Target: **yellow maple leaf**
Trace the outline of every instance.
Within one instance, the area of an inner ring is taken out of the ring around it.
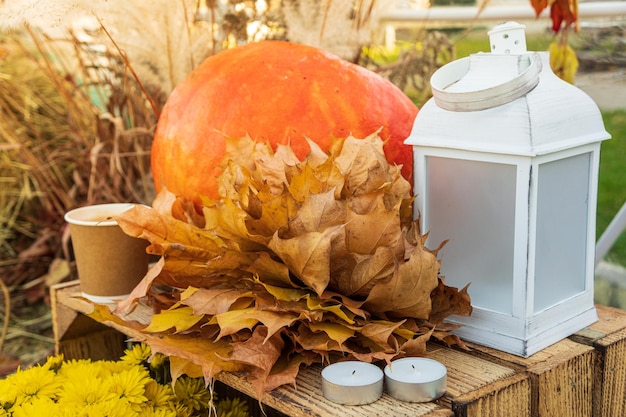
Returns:
[[[314,311],[317,310],[331,313],[335,316],[339,318],[343,321],[351,325],[355,323],[354,319],[351,314],[349,314],[345,311],[343,309],[341,304],[334,301],[325,301],[325,302],[314,296],[307,296],[307,308]]]
[[[579,64],[576,54],[569,44],[558,41],[554,41],[549,44],[550,64],[553,71],[560,78],[572,84],[575,82],[575,76],[577,72]]]
[[[331,339],[335,341],[340,345],[343,345],[349,338],[353,337],[355,333],[354,329],[342,324],[331,322],[314,322],[308,324],[308,328],[315,333],[319,332],[323,332]]]
[[[294,323],[298,318],[298,316],[284,312],[262,311],[250,306],[250,308],[232,310],[213,316],[209,324],[218,324],[220,328],[219,338],[236,333],[245,328],[252,330],[258,323],[262,323],[268,329],[266,338],[268,338],[280,331],[283,327],[287,327]]]
[[[153,315],[150,323],[144,330],[145,332],[152,333],[164,332],[173,328],[176,333],[182,332],[188,330],[202,320],[203,315],[194,315],[192,307],[179,307],[173,309],[161,311],[162,312]]]
[[[271,286],[293,288],[299,288],[292,279],[289,269],[285,264],[275,259],[267,252],[262,252],[246,270],[250,272],[258,277],[263,276],[263,283]]]

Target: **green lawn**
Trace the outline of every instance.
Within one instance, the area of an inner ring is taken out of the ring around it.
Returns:
[[[455,59],[463,58],[473,53],[482,52],[490,52],[489,39],[487,33],[490,28],[476,28],[467,33],[461,32],[450,34],[450,40],[454,43],[455,49]],[[528,51],[546,51],[550,43],[554,40],[554,36],[549,32],[537,33],[528,34],[526,40]]]
[[[599,237],[606,228],[617,212],[626,201],[626,110],[603,112],[606,130],[612,135],[612,139],[603,142],[601,150],[598,192],[597,223],[597,236]],[[606,259],[626,266],[626,233],[622,233],[609,253]]]

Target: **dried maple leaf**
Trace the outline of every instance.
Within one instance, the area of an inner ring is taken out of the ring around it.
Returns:
[[[429,321],[437,325],[441,324],[446,317],[453,315],[469,316],[472,312],[470,297],[467,291],[469,284],[461,290],[445,285],[443,279],[439,278],[436,289],[431,293],[432,307],[429,316]]]
[[[237,303],[237,308],[247,308],[252,302],[252,292],[246,289],[232,288],[216,288],[206,289],[192,288],[192,291],[187,290],[180,295],[181,303],[192,308],[194,315],[210,315],[212,316],[227,312]],[[243,298],[244,302],[240,303]]]
[[[203,315],[196,315],[190,307],[180,307],[180,308],[165,310],[152,316],[150,324],[143,331],[151,333],[165,332],[174,327],[176,334],[190,329],[203,319]]]
[[[289,268],[292,273],[300,280],[319,295],[325,290],[330,280],[330,265],[332,246],[333,240],[343,232],[344,225],[328,227],[321,232],[310,232],[286,239],[282,239],[277,232],[273,237],[268,246]]]
[[[199,338],[195,335],[169,335],[159,334],[157,338],[156,336],[147,337],[141,341],[149,345],[153,353],[160,353],[171,358],[175,357],[178,364],[178,369],[188,368],[195,369],[200,368],[205,379],[208,382],[214,378],[217,374],[223,371],[234,372],[244,371],[245,365],[241,363],[222,359],[229,357],[233,351],[233,347],[231,342],[226,340],[221,340],[217,341],[205,338]],[[189,361],[189,365],[184,363]]]
[[[373,254],[378,247],[395,247],[397,243],[402,237],[402,225],[400,221],[399,212],[401,205],[401,201],[397,201],[396,205],[390,209],[385,208],[382,194],[378,194],[371,209],[365,212],[361,212],[355,211],[352,205],[347,206],[346,225],[346,244],[348,252],[362,254]]]
[[[355,329],[354,329],[346,325],[327,321],[329,322],[314,322],[307,324],[310,330],[315,333],[323,332],[332,340],[338,343],[339,346],[343,345],[347,340],[355,335]]]
[[[270,391],[283,385],[295,385],[296,378],[302,365],[310,365],[316,361],[317,357],[314,353],[305,351],[293,354],[294,355],[281,355],[273,366],[270,374],[265,378],[263,386],[260,388],[265,392]]]
[[[416,246],[408,259],[398,265],[391,278],[372,287],[366,300],[364,307],[370,311],[378,313],[387,313],[394,316],[428,319],[431,309],[430,293],[437,287],[437,278],[439,270],[439,262],[433,254],[424,248]]]
[[[209,324],[218,324],[220,331],[219,338],[233,334],[245,328],[252,330],[258,327],[257,324],[261,323],[266,330],[267,336],[264,342],[282,329],[290,326],[298,320],[298,315],[285,312],[277,312],[260,310],[254,307],[243,309],[234,309],[214,316]]]
[[[127,234],[150,240],[149,251],[162,257],[120,307],[127,308],[146,294],[156,310],[145,337],[154,350],[177,358],[175,372],[201,372],[207,379],[224,370],[242,371],[254,385],[257,395],[285,383],[294,383],[300,365],[344,356],[366,361],[387,361],[405,354],[425,354],[425,343],[431,336],[450,344],[462,344],[442,322],[450,314],[469,314],[471,307],[467,291],[448,287],[439,276],[438,250],[429,250],[412,214],[410,186],[400,174],[400,167],[388,165],[382,151],[382,141],[376,134],[364,139],[336,138],[328,155],[312,143],[310,156],[300,162],[287,146],[274,151],[247,138],[230,141],[220,180],[221,200],[204,202],[200,209],[162,190],[152,208],[142,207],[125,212],[117,221]],[[195,340],[207,350],[203,355],[189,340]],[[151,290],[159,286],[160,294],[151,296]]]
[[[284,342],[279,335],[268,335],[268,329],[263,326],[257,326],[249,339],[243,342],[233,344],[233,353],[228,356],[227,360],[244,364],[252,368],[249,373],[251,381],[256,392],[258,399],[262,398],[263,394],[266,390],[265,386],[265,382],[270,374],[274,365],[279,359],[283,352]]]
[[[294,237],[307,233],[325,229],[331,227],[344,225],[346,222],[346,206],[335,198],[334,188],[327,191],[323,191],[315,194],[309,194],[302,199],[302,203],[297,213],[287,222],[281,224],[280,234],[283,238]]]

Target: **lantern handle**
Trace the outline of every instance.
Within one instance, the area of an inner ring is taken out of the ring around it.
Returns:
[[[433,74],[430,81],[434,101],[441,108],[452,111],[474,111],[483,110],[499,106],[513,101],[524,96],[538,85],[540,79],[539,75],[542,69],[542,62],[538,53],[523,55],[530,59],[530,63],[526,69],[516,77],[499,85],[480,90],[461,92],[451,92],[445,91],[446,88],[460,80],[469,70],[470,62],[470,57],[463,58],[452,62],[442,67]]]

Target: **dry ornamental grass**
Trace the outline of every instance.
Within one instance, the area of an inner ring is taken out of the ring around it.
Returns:
[[[126,69],[123,60],[113,53],[94,51],[74,38],[51,40],[31,29],[21,33],[13,33],[3,37],[0,46],[0,183],[0,273],[11,294],[13,318],[8,340],[25,325],[20,325],[20,315],[30,313],[32,304],[46,298],[46,287],[70,276],[68,237],[63,219],[64,212],[79,205],[115,201],[150,202],[153,194],[149,162],[150,145],[156,118],[144,94]],[[49,333],[49,315],[33,329],[28,340],[37,340],[36,334]],[[74,50],[76,60],[63,62],[60,48]],[[107,61],[105,69],[97,66],[98,59]]]
[[[97,203],[131,201],[150,204],[154,196],[150,167],[150,146],[159,111],[171,89],[205,57],[222,49],[266,38],[281,39],[303,37],[295,40],[324,47],[349,59],[358,59],[370,29],[376,26],[378,13],[384,2],[354,0],[265,2],[267,7],[260,7],[261,2],[229,1],[207,10],[196,8],[212,2],[158,0],[144,6],[121,1],[89,2],[78,0],[57,0],[53,2],[17,1],[1,3],[0,29],[11,28],[0,33],[0,278],[10,294],[0,315],[3,330],[0,336],[0,369],[4,340],[11,342],[10,354],[18,356],[18,350],[44,350],[52,345],[48,310],[38,311],[39,303],[46,299],[48,286],[72,277],[71,250],[63,216],[66,211],[77,206]],[[317,17],[306,33],[296,31],[303,16],[312,10]],[[91,23],[79,19],[80,11],[91,17]],[[346,36],[331,36],[338,31]],[[348,44],[337,44],[341,38]]]

